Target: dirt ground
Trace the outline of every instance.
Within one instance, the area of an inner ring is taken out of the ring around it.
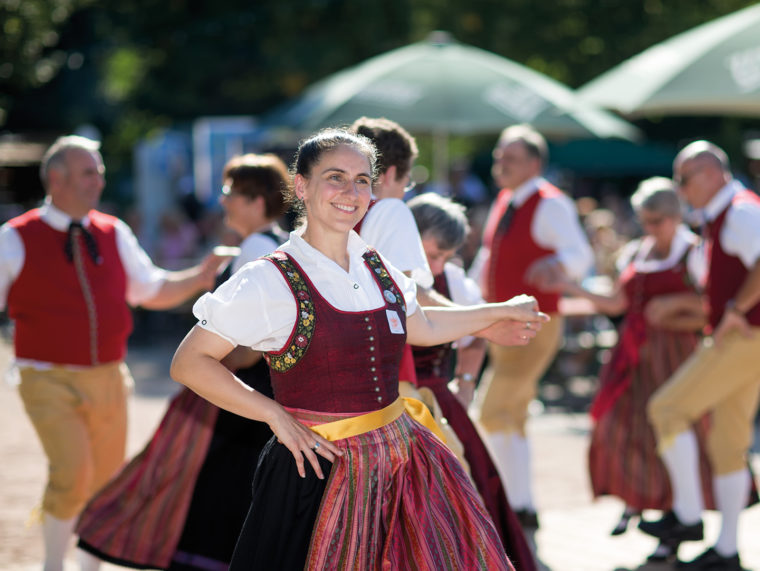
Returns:
[[[622,504],[613,498],[592,501],[586,474],[586,450],[590,423],[586,414],[542,413],[539,408],[530,422],[529,431],[533,446],[535,491],[541,520],[540,530],[529,536],[543,571],[663,571],[670,567],[647,564],[644,558],[654,549],[655,541],[635,529],[619,537],[610,537],[609,532],[619,516]],[[39,501],[46,477],[45,459],[32,427],[25,413],[16,389],[0,379],[0,569],[4,571],[33,571],[41,568],[42,546],[39,525],[27,525],[31,511]],[[156,427],[165,409],[168,397],[179,388],[168,377],[169,360],[176,345],[176,339],[165,339],[152,345],[130,349],[128,362],[136,383],[135,393],[130,403],[130,419],[128,453],[130,457],[141,449]],[[752,571],[760,571],[760,507],[755,506],[742,514],[740,545],[744,566]],[[719,524],[718,515],[708,512],[705,521],[707,539],[715,541]],[[688,558],[695,556],[709,543],[695,542],[682,546],[681,555]],[[0,342],[0,376],[11,355],[6,343]],[[66,571],[74,571],[78,568],[71,549]],[[760,456],[754,454],[756,474],[760,473]],[[120,571],[119,567],[104,564],[103,571]]]

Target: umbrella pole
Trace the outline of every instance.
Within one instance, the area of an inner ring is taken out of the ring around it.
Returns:
[[[448,133],[444,130],[435,130],[432,135],[433,139],[433,181],[442,187],[448,179]]]

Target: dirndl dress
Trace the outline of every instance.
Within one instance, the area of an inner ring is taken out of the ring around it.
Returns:
[[[273,438],[262,453],[253,483],[253,501],[234,554],[230,569],[378,569],[513,569],[489,515],[461,465],[435,434],[410,417],[398,404],[398,371],[406,335],[391,332],[405,327],[405,308],[402,294],[375,251],[369,250],[363,257],[387,303],[378,309],[358,312],[340,311],[329,305],[293,258],[279,251],[270,256],[292,288],[299,316],[288,343],[280,352],[267,354],[276,399],[301,421],[334,442],[345,453],[331,464],[319,456],[326,478],[320,481],[307,463],[307,478],[299,478],[292,454]],[[336,424],[351,427],[336,437],[328,432]],[[400,320],[391,326],[390,315]]]
[[[631,507],[638,510],[648,509],[669,510],[672,502],[672,493],[666,469],[657,451],[655,436],[647,417],[646,408],[651,395],[664,384],[694,350],[698,342],[698,333],[670,331],[649,325],[644,318],[644,308],[652,298],[664,294],[694,291],[688,275],[685,256],[671,268],[650,272],[637,271],[633,262],[621,273],[620,281],[629,301],[629,308],[619,328],[619,338],[610,358],[600,373],[600,388],[592,404],[590,413],[594,420],[589,451],[589,472],[594,496],[615,495]],[[700,467],[705,507],[714,506],[712,491],[712,475],[705,447],[709,418],[703,417],[694,426],[700,448]]]

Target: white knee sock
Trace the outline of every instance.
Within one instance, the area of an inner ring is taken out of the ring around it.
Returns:
[[[525,438],[515,433],[506,433],[501,430],[488,435],[488,444],[501,475],[507,495],[509,501],[513,510],[527,509],[531,511],[535,511],[532,493],[531,476],[531,460],[529,443]]]
[[[100,567],[101,561],[98,557],[82,549],[77,549],[77,553],[81,571],[98,571]]]
[[[72,518],[67,520],[62,520],[45,513],[43,519],[43,535],[45,551],[45,559],[43,571],[63,571],[64,564],[64,560],[72,534],[76,518]]]
[[[722,517],[722,524],[719,536],[715,546],[716,551],[723,556],[731,556],[737,553],[738,520],[741,512],[746,506],[750,487],[750,474],[746,468],[738,471],[715,477],[713,483],[716,503]]]
[[[696,436],[690,429],[677,435],[672,445],[662,452],[662,457],[667,469],[673,491],[673,510],[680,521],[685,524],[692,524],[697,522],[701,519],[703,508],[702,493],[699,466],[699,454]]]

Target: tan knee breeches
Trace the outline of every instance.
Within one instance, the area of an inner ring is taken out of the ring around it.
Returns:
[[[489,356],[490,362],[476,396],[475,413],[483,427],[490,432],[496,431],[517,432],[524,437],[528,406],[536,396],[538,382],[555,357],[558,350],[563,330],[563,318],[558,314],[552,314],[550,322],[544,323],[537,335],[527,346],[507,347],[489,344]]]
[[[43,510],[60,519],[67,519],[76,516],[90,498],[120,467],[125,457],[127,412],[126,397],[132,381],[125,363],[113,363],[81,370],[71,370],[58,367],[45,370],[24,367],[20,369],[21,381],[19,391],[27,412],[38,434],[49,463],[49,477],[42,504]]]
[[[720,347],[715,347],[710,339],[705,340],[695,352],[651,398],[648,407],[648,414],[658,439],[658,446],[661,451],[670,446],[677,435],[686,430],[705,413],[710,413],[710,427],[708,439],[708,451],[715,475],[727,474],[746,467],[748,450],[752,442],[753,424],[760,396],[760,328],[753,328],[753,338],[746,338],[737,333],[727,336]]]

